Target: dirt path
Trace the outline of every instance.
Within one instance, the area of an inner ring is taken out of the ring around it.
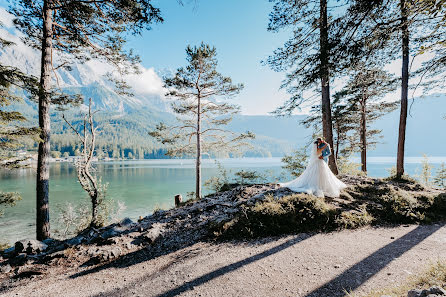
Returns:
[[[368,228],[352,231],[346,231],[324,234],[289,236],[252,242],[211,244],[207,243],[199,243],[170,254],[149,260],[144,259],[144,253],[137,252],[125,261],[93,270],[79,269],[63,273],[53,271],[43,277],[38,277],[5,292],[3,296],[257,296],[345,296],[344,290],[352,290],[356,292],[367,292],[372,289],[389,286],[405,280],[409,275],[419,272],[427,265],[440,259],[446,259],[446,224],[427,226],[411,226],[392,228]]]

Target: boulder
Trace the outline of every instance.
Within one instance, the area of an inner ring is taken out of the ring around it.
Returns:
[[[48,245],[43,242],[37,240],[31,239],[23,239],[25,240],[17,241],[15,244],[15,253],[18,253],[25,252],[28,254],[38,254],[46,250],[48,246]]]
[[[423,290],[417,289],[413,289],[415,290],[410,290],[407,295],[407,297],[421,297],[423,293]]]
[[[120,221],[119,225],[122,227],[129,227],[135,223],[129,218],[128,217],[124,218],[124,219]]]
[[[87,254],[93,259],[95,259],[100,262],[107,261],[109,261],[118,257],[122,254],[122,252],[121,248],[114,246],[115,247],[92,249],[94,248],[92,248],[87,251]]]
[[[438,286],[434,286],[429,289],[430,293],[430,294],[445,295],[446,297],[446,290]]]
[[[144,235],[143,233],[143,238],[150,243],[154,243],[157,239],[159,239],[164,231],[164,227],[163,224],[156,223],[152,225],[152,226]]]
[[[2,253],[4,258],[8,258],[12,257],[15,253],[15,247],[13,247],[3,250],[3,252]]]
[[[8,264],[5,265],[0,267],[0,272],[3,273],[9,273],[12,269],[12,267]]]
[[[77,236],[75,237],[65,241],[65,243],[68,247],[72,246],[76,246],[81,244],[84,238],[81,236]]]
[[[114,237],[120,234],[120,230],[116,227],[112,227],[101,234],[101,238],[103,239],[107,239],[113,237]]]

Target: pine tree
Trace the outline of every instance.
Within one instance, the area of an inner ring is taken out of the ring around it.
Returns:
[[[356,132],[352,139],[350,146],[352,151],[358,151],[357,147],[361,153],[361,171],[367,172],[367,149],[374,146],[376,142],[375,138],[381,133],[382,130],[370,129],[370,124],[386,114],[397,108],[396,102],[383,102],[382,99],[385,94],[395,89],[395,80],[386,72],[375,66],[359,63],[350,72],[351,76],[349,80],[341,91],[336,94],[336,97],[340,97],[345,99],[348,110],[342,113],[342,122],[354,125],[347,126]]]
[[[18,69],[14,67],[6,66],[0,64],[0,168],[18,168],[22,166],[22,162],[25,158],[16,157],[13,151],[24,145],[24,142],[29,140],[38,141],[38,128],[22,126],[28,121],[19,111],[5,109],[14,102],[19,102],[23,99],[15,95],[12,88],[18,88],[24,90],[31,99],[35,96],[37,88],[37,80],[33,77],[26,75]],[[0,191],[0,207],[11,206],[15,205],[16,201],[22,199],[18,192],[6,192]],[[5,39],[0,38],[0,50],[13,44]],[[0,217],[3,211],[0,208]]]
[[[396,177],[401,178],[404,173],[404,159],[408,106],[409,80],[420,74],[420,83],[427,72],[436,73],[443,72],[446,68],[441,66],[442,57],[440,44],[444,44],[444,24],[446,7],[443,0],[385,0],[377,1],[357,0],[351,11],[345,15],[348,15],[349,23],[360,23],[355,37],[352,37],[353,43],[359,45],[360,51],[367,57],[369,52],[375,55],[378,51],[380,63],[388,63],[396,58],[402,57],[401,80],[400,119],[399,125],[396,172]],[[440,48],[438,58],[424,63],[424,69],[410,72],[409,64],[410,58],[429,50],[434,52]],[[357,12],[364,12],[359,18]],[[361,6],[367,8],[361,10]]]
[[[291,95],[291,98],[274,112],[280,115],[290,114],[305,102],[314,100],[315,96],[309,95],[304,96],[304,92],[321,92],[321,98],[320,111],[323,136],[333,149],[333,134],[332,111],[330,97],[330,81],[335,74],[342,73],[343,69],[350,64],[345,60],[354,61],[350,56],[356,53],[356,46],[351,45],[348,38],[348,30],[355,32],[350,23],[348,27],[342,25],[343,15],[335,15],[330,4],[337,7],[336,11],[343,11],[347,8],[346,4],[340,4],[336,1],[321,0],[317,1],[301,0],[271,0],[275,3],[270,16],[268,30],[274,32],[284,29],[292,29],[292,37],[280,48],[274,51],[273,55],[268,58],[267,62],[274,71],[289,71],[282,85]],[[338,172],[334,153],[329,158],[330,169],[337,175]]]
[[[220,101],[220,99],[235,96],[243,88],[242,84],[233,84],[231,78],[222,76],[217,70],[216,48],[203,43],[198,47],[187,46],[186,51],[186,58],[188,65],[177,70],[174,76],[165,78],[165,85],[169,90],[167,96],[176,100],[172,104],[173,111],[178,115],[177,120],[181,124],[169,127],[161,123],[150,135],[154,137],[163,143],[169,145],[167,155],[174,156],[194,155],[196,159],[196,185],[195,198],[201,198],[201,163],[202,155],[214,151],[235,150],[245,144],[242,140],[254,137],[252,133],[237,134],[223,128],[232,120],[233,115],[239,112],[239,106]]]
[[[159,10],[153,6],[151,0],[130,0],[126,1],[98,0],[85,1],[81,0],[18,0],[11,4],[10,11],[16,16],[15,23],[24,35],[25,42],[41,50],[41,69],[39,87],[39,124],[42,141],[39,145],[38,156],[36,193],[37,199],[36,231],[38,241],[50,237],[49,210],[49,166],[50,142],[50,112],[52,85],[52,73],[58,67],[64,67],[68,61],[61,62],[58,66],[52,65],[56,58],[54,53],[69,53],[69,59],[76,59],[83,61],[93,58],[102,59],[116,67],[118,73],[125,74],[137,67],[138,57],[134,56],[132,52],[125,51],[124,46],[128,34],[139,34],[144,29],[150,29],[150,23],[162,21]],[[127,86],[122,79],[116,79],[113,75],[109,75],[110,79],[116,82],[119,91],[124,92]]]

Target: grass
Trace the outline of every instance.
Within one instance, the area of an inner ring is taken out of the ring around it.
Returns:
[[[406,297],[408,292],[413,289],[427,289],[433,286],[439,286],[445,288],[446,286],[446,261],[440,261],[430,265],[422,273],[410,277],[403,283],[397,286],[387,288],[373,291],[368,294],[364,295],[359,295],[352,293],[347,294],[350,297],[380,297],[384,295],[395,297]]]
[[[344,191],[339,199],[322,199],[311,195],[301,194],[295,194],[278,198],[270,195],[252,206],[242,206],[241,211],[229,221],[211,225],[211,230],[218,238],[251,238],[314,231],[330,231],[344,229],[352,229],[370,225],[417,224],[446,220],[446,193],[430,192],[416,182],[410,179],[398,180],[382,180],[364,179],[362,182]]]
[[[0,243],[0,251],[5,251],[3,250],[7,249],[11,247],[11,245],[7,243]]]

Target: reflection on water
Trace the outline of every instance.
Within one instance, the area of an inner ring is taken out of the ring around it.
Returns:
[[[122,215],[135,219],[140,215],[144,216],[152,212],[155,207],[169,208],[174,205],[173,196],[180,193],[185,197],[187,192],[194,190],[195,173],[194,166],[194,160],[144,160],[140,161],[121,161],[101,163],[96,164],[97,173],[108,186],[107,197],[116,200],[123,201],[127,208]],[[0,218],[0,242],[8,241],[10,242],[27,237],[33,237],[35,230],[35,169],[23,169],[10,171],[0,170],[0,190],[5,191],[15,191],[21,193],[23,198],[15,207],[6,209],[4,216]],[[87,196],[78,183],[74,166],[68,163],[52,163],[50,167],[50,204],[52,227],[58,214],[56,209],[67,202],[78,204],[88,201]],[[280,158],[246,158],[242,159],[230,159],[220,160],[224,167],[233,173],[241,169],[248,170],[253,170],[275,176],[279,176],[282,171]],[[386,169],[392,167],[395,162],[393,158],[370,158],[368,166],[370,176],[388,176]],[[213,160],[203,160],[203,182],[210,177],[218,173],[217,166]],[[408,174],[416,174],[420,166],[420,158],[408,158],[406,168]],[[436,166],[446,158],[430,158],[431,163]]]

